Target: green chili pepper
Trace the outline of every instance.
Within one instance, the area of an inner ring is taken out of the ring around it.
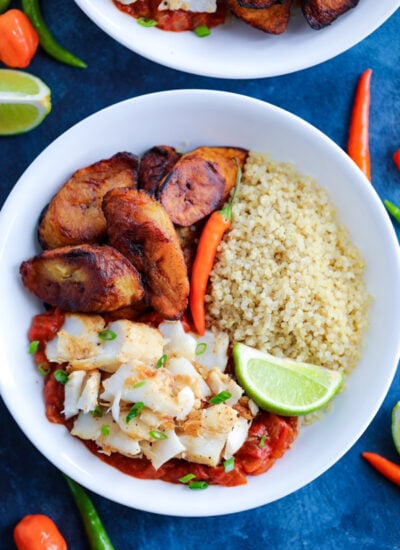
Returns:
[[[22,7],[24,12],[27,16],[38,33],[41,47],[51,56],[57,60],[66,64],[80,68],[85,68],[88,66],[83,61],[67,50],[62,47],[55,39],[49,30],[42,16],[39,0],[22,0]]]
[[[4,12],[5,12],[9,5],[11,1],[12,0],[0,0],[0,14]]]
[[[91,500],[82,487],[66,475],[64,475],[78,509],[82,518],[86,533],[87,533],[91,550],[115,550],[115,549],[108,536],[101,520]]]
[[[390,201],[388,200],[384,200],[384,203],[388,211],[395,220],[400,223],[400,208]]]

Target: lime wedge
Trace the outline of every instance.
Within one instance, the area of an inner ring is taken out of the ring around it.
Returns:
[[[0,135],[4,136],[24,133],[38,126],[51,110],[51,92],[47,85],[40,79],[26,72],[8,69],[0,69]]]
[[[297,362],[290,359],[275,357],[240,343],[235,343],[233,349],[236,377],[248,396],[252,398],[262,409],[282,415],[304,415],[315,411],[325,406],[339,390],[343,377],[341,373],[319,366],[307,363]]]
[[[392,411],[392,435],[395,447],[399,454],[400,454],[400,401],[398,401],[396,405],[394,407]]]

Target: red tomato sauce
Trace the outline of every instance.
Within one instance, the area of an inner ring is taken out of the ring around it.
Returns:
[[[196,480],[224,486],[236,486],[246,484],[246,476],[251,475],[258,475],[267,471],[277,459],[281,457],[294,441],[298,432],[298,421],[296,417],[282,417],[271,413],[261,412],[253,421],[246,441],[235,455],[234,468],[231,472],[225,472],[223,465],[212,467],[193,463],[180,459],[171,459],[156,471],[147,458],[130,458],[115,452],[108,456],[100,452],[95,442],[81,440],[93,454],[103,461],[128,475],[143,479],[159,479],[173,483],[179,483],[180,478],[190,473],[195,475]],[[74,419],[66,421],[62,412],[64,405],[64,386],[54,378],[53,371],[64,366],[50,363],[50,373],[45,377],[44,392],[47,419],[51,422],[65,425],[71,431]],[[45,343],[51,340],[63,323],[64,315],[57,310],[34,316],[29,334],[30,340],[40,340],[40,350],[34,358],[39,363],[43,361]]]
[[[157,28],[166,31],[179,32],[193,30],[200,25],[204,25],[210,28],[223,24],[225,21],[227,11],[226,7],[222,2],[218,2],[216,12],[212,13],[203,13],[191,12],[183,10],[159,10],[158,7],[162,0],[137,0],[135,3],[126,5],[114,0],[115,6],[120,10],[136,18],[142,18],[157,20]]]

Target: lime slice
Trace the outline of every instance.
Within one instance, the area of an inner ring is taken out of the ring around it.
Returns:
[[[26,72],[8,69],[0,69],[0,135],[4,136],[24,133],[38,126],[51,110],[51,92],[47,85],[40,79]]]
[[[398,401],[396,405],[394,407],[392,411],[392,435],[395,447],[399,454],[400,454],[400,401]]]
[[[239,343],[234,343],[233,354],[237,379],[247,394],[264,410],[283,415],[304,415],[315,411],[325,406],[339,390],[343,377],[341,373],[320,366],[294,361],[290,359],[276,357]]]

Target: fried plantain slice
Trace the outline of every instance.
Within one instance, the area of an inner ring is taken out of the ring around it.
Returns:
[[[150,196],[156,196],[161,182],[181,156],[173,147],[160,145],[162,146],[155,146],[144,153],[140,160],[138,188],[145,190]]]
[[[159,199],[174,224],[187,227],[197,222],[221,206],[229,194],[235,183],[237,172],[237,166],[234,157],[238,160],[240,167],[244,164],[248,151],[242,148],[226,147],[209,147],[203,146],[183,155],[174,166],[172,170],[162,183],[159,195]]]
[[[280,4],[284,3],[285,0],[238,0],[238,2],[241,7],[245,7],[249,8],[258,9],[268,8],[274,5]]]
[[[79,246],[69,246],[45,251],[21,264],[20,272],[24,286],[42,300],[51,306],[58,307],[65,311],[76,312],[102,312],[113,311],[127,306],[142,299],[144,292],[138,272],[126,258],[117,250],[109,246],[84,244]]]
[[[338,17],[357,5],[359,0],[302,0],[302,11],[308,23],[313,29],[318,30],[329,25]]]
[[[119,188],[109,191],[105,196],[103,202],[103,210],[107,221],[108,233],[110,243],[129,259],[141,274],[148,294],[148,300],[152,307],[167,319],[178,319],[186,309],[189,290],[189,284],[186,265],[175,229],[168,215],[161,204],[142,190],[136,190]]]
[[[275,4],[269,7],[256,9],[252,8],[242,7],[238,0],[225,0],[229,8],[234,15],[248,24],[258,29],[270,34],[278,35],[285,32],[289,23],[292,0],[286,0],[281,4]]]
[[[91,165],[76,171],[53,198],[40,220],[38,233],[39,241],[44,249],[52,249],[63,246],[87,243],[101,243],[106,237],[106,224],[101,206],[104,194],[109,190],[115,187],[137,187],[138,156],[125,152],[114,154],[110,159],[101,160]]]

